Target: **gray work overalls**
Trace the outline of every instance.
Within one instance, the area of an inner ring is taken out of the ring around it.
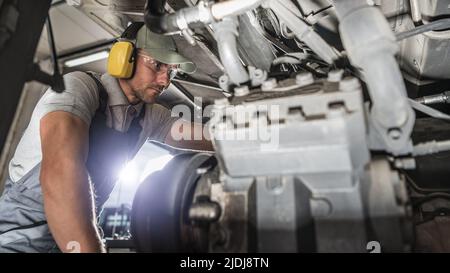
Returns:
[[[6,182],[4,193],[0,198],[0,252],[60,252],[51,234],[45,217],[42,193],[39,179],[40,171],[40,163],[15,183],[8,178]],[[97,75],[89,74],[95,79],[99,93],[99,106],[91,122],[89,133],[89,150],[88,159],[86,164],[94,191],[96,210],[98,216],[101,211],[102,207],[107,200],[115,185],[119,171],[123,166],[137,151],[141,143],[137,143],[142,129],[138,121],[144,115],[145,106],[138,118],[134,118],[127,133],[122,133],[106,126],[106,119],[105,110],[107,106],[108,95],[99,80]]]

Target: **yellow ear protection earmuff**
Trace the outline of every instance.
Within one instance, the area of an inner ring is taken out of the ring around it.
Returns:
[[[143,22],[132,22],[125,30],[121,36],[113,45],[109,53],[108,61],[107,66],[107,70],[110,75],[117,78],[130,78],[133,76],[135,68],[135,62],[137,54],[137,50],[135,44],[136,37],[139,30],[144,24]]]

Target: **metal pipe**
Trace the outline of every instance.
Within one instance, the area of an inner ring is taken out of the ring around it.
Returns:
[[[170,33],[193,27],[202,26],[219,21],[226,17],[239,15],[244,13],[249,10],[253,9],[260,5],[263,0],[248,0],[244,1],[240,0],[232,0],[216,3],[211,5],[205,1],[201,1],[198,5],[181,9],[172,14],[165,15],[158,10],[162,1],[165,5],[165,1],[161,0],[153,1],[147,0],[147,6],[144,19],[148,27],[153,31],[159,33]]]
[[[351,62],[354,66],[362,69],[365,77],[373,104],[370,115],[371,126],[374,130],[369,133],[378,135],[374,138],[378,140],[377,146],[396,155],[409,153],[411,151],[410,136],[415,118],[414,112],[408,102],[405,85],[395,55],[399,49],[396,39],[385,17],[377,8],[368,5],[366,1],[351,0],[334,1],[335,10],[339,21],[339,29],[342,41]]]
[[[398,41],[417,35],[432,31],[448,29],[450,26],[450,19],[446,18],[447,19],[440,19],[414,28],[406,31],[400,32],[396,34],[397,40]]]
[[[239,15],[249,10],[253,9],[257,7],[261,4],[262,0],[244,0],[246,1],[238,0],[230,0],[228,1],[220,2],[215,4],[211,6],[211,14],[215,20],[220,20],[226,17]]]
[[[421,156],[450,150],[450,140],[441,141],[437,141],[433,140],[433,141],[426,142],[424,143],[420,143],[414,146],[413,153],[414,156]]]
[[[414,100],[422,104],[429,105],[433,104],[450,103],[450,91],[447,91],[442,93],[433,95],[420,97]]]
[[[50,17],[50,13],[47,18],[46,24],[48,40],[51,55],[51,59],[53,64],[53,74],[51,77],[51,86],[54,91],[60,93],[64,91],[65,90],[65,86],[63,78],[61,74],[60,75],[58,59],[56,51],[55,41]],[[35,75],[40,77],[42,76],[45,80],[46,76],[46,73],[41,71],[38,67],[39,66],[34,66],[38,68],[35,71]]]
[[[414,100],[410,99],[409,98],[409,102],[414,109],[418,111],[428,115],[434,118],[450,121],[450,115],[444,113],[435,109],[420,103]]]
[[[235,18],[226,17],[221,21],[212,25],[214,32],[215,38],[218,45],[218,49],[221,61],[229,78],[234,84],[239,85],[249,80],[249,76],[248,73],[241,62],[238,53],[237,46],[238,26],[237,19]]]
[[[277,16],[293,33],[300,41],[302,41],[309,47],[322,59],[329,64],[331,64],[340,57],[335,50],[328,44],[323,40],[321,36],[316,33],[313,29],[294,14],[292,9],[297,8],[294,6],[288,9],[284,3],[278,0],[272,0],[265,3]]]
[[[420,6],[419,0],[410,0],[411,17],[412,17],[413,22],[418,23],[422,21],[422,19],[420,10]]]
[[[169,27],[163,24],[163,20],[162,19],[165,13],[165,8],[166,0],[147,0],[145,7],[144,18],[145,23],[148,28],[153,32],[161,34],[165,33]]]

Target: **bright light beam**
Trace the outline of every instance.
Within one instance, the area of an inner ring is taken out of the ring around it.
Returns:
[[[125,183],[128,184],[135,182],[138,180],[141,173],[137,167],[135,162],[134,161],[130,161],[124,166],[120,172],[119,177],[120,181]]]
[[[158,157],[148,161],[144,170],[141,174],[140,179],[138,180],[142,181],[151,174],[164,168],[167,163],[173,158],[173,156],[169,154]]]
[[[120,171],[119,178],[120,181],[126,184],[139,183],[143,181],[147,177],[154,172],[158,171],[164,168],[164,167],[173,157],[172,155],[168,154],[158,157],[154,158],[150,160],[145,164],[145,168],[139,168],[135,161],[131,161],[126,164],[124,168]]]
[[[68,60],[63,64],[67,67],[73,67],[89,63],[107,58],[109,54],[107,51],[101,51],[96,53],[95,53],[84,56],[77,58],[69,60]]]

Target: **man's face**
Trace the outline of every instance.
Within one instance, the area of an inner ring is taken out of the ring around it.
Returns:
[[[161,93],[163,90],[167,88],[170,83],[170,76],[169,74],[171,69],[176,69],[176,66],[164,64],[160,63],[141,51],[138,52],[136,63],[136,68],[134,76],[129,80],[129,84],[133,91],[135,96],[142,101],[146,103],[154,103],[156,99]]]

